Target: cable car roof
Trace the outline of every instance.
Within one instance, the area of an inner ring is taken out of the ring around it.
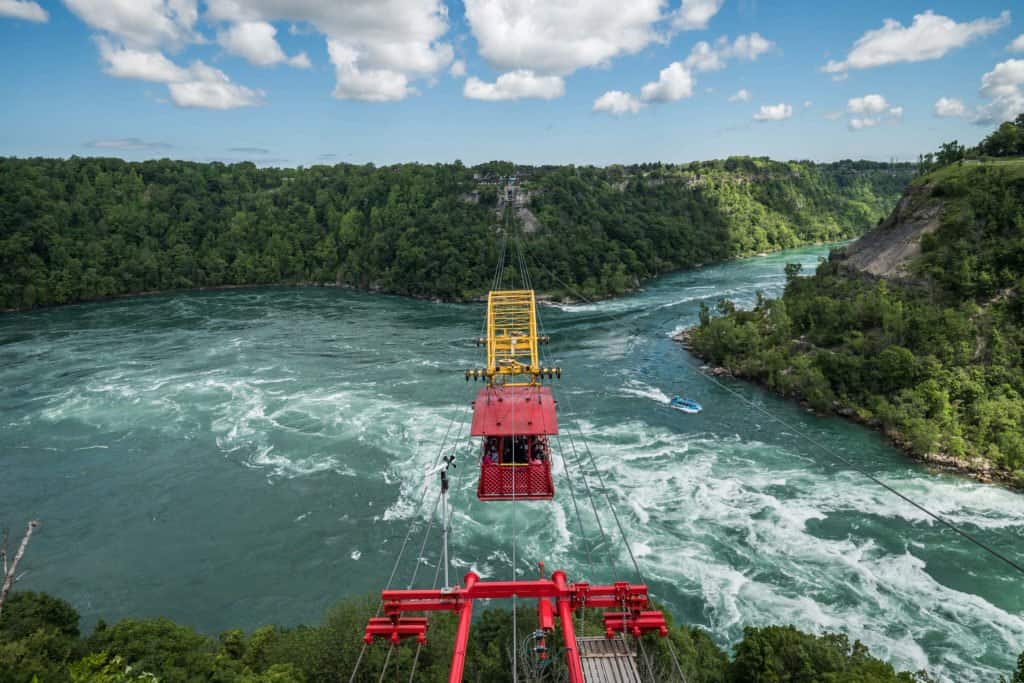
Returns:
[[[472,436],[500,436],[558,434],[558,425],[556,411],[556,403],[548,386],[505,386],[497,385],[482,389],[478,394],[473,405]]]

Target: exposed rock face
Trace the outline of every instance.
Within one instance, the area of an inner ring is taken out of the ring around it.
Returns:
[[[529,208],[523,206],[516,209],[516,214],[521,223],[522,229],[524,233],[529,234],[535,233],[540,227],[539,221]]]
[[[921,253],[921,237],[938,230],[944,206],[942,201],[931,196],[930,188],[912,185],[903,196],[895,209],[883,223],[848,246],[833,253],[829,258],[839,261],[847,268],[890,279],[907,280],[914,279],[909,263]]]

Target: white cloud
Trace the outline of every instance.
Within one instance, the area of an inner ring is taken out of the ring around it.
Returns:
[[[226,76],[220,80],[201,80],[172,83],[168,85],[172,100],[177,106],[187,108],[202,108],[224,110],[259,105],[262,101],[263,95],[261,91],[256,91],[240,85],[230,83]]]
[[[753,61],[773,48],[776,44],[757,33],[739,36],[731,44],[726,36],[719,37],[713,48],[707,41],[701,41],[695,44],[684,62],[684,66],[689,69],[700,72],[724,69],[729,59],[737,59],[749,61]]]
[[[754,61],[761,55],[775,47],[775,43],[755,32],[747,35],[741,35],[730,45],[726,37],[719,38],[717,42],[719,46],[721,56],[725,58],[733,58],[750,61]]]
[[[328,40],[328,52],[336,73],[336,85],[332,93],[335,98],[379,102],[399,101],[416,92],[409,84],[409,79],[403,72],[389,69],[361,69],[359,52],[340,42]]]
[[[1021,34],[1016,38],[1008,45],[1007,49],[1012,52],[1024,52],[1024,34]]]
[[[947,17],[927,11],[914,16],[912,24],[907,28],[895,19],[886,19],[881,28],[869,31],[859,38],[843,61],[830,61],[823,67],[823,71],[836,74],[845,72],[850,69],[863,69],[904,62],[916,62],[941,58],[949,51],[961,47],[978,38],[991,34],[1009,23],[1011,13],[1004,11],[997,19],[980,18],[973,21],[959,23]]]
[[[64,0],[68,8],[91,27],[108,33],[116,37],[127,46],[139,48],[155,48],[161,46],[177,47],[187,42],[199,40],[194,28],[198,15],[196,0]]]
[[[852,115],[848,123],[849,130],[855,131],[876,126],[886,120],[895,123],[902,119],[904,108],[900,106],[892,106],[883,96],[876,94],[869,95],[849,99],[847,105],[847,112]]]
[[[242,21],[231,25],[228,29],[217,34],[217,42],[230,53],[241,57],[258,66],[270,66],[284,62],[299,68],[310,68],[310,61],[304,52],[289,58],[284,52],[275,37],[277,30],[271,23],[263,21]]]
[[[376,102],[399,100],[417,92],[411,83],[417,79],[432,77],[450,64],[454,55],[451,45],[441,41],[448,28],[447,9],[442,0],[334,0],[327,2],[320,0],[207,0],[207,17],[210,21],[243,22],[269,22],[286,21],[313,28],[326,36],[329,55],[336,74],[335,97]]]
[[[29,0],[0,0],[0,16],[21,19],[40,23],[44,23],[48,21],[49,17],[48,13],[36,2]]]
[[[780,103],[775,105],[762,105],[757,113],[753,117],[755,120],[764,122],[769,121],[779,121],[787,119],[791,117],[793,113],[792,106],[785,103]]]
[[[188,70],[174,63],[161,52],[154,50],[143,50],[128,48],[117,48],[107,39],[100,37],[96,41],[102,59],[106,64],[104,72],[113,77],[164,83],[189,80]]]
[[[596,99],[593,105],[593,111],[598,112],[606,112],[618,116],[628,113],[638,113],[645,105],[631,94],[624,92],[615,90],[606,92],[600,97]]]
[[[974,122],[981,124],[992,124],[1011,120],[1024,111],[1024,59],[1010,59],[996,65],[993,70],[983,75],[980,94],[990,100],[989,104],[979,108]]]
[[[854,114],[877,114],[883,112],[890,107],[886,100],[883,96],[876,94],[870,94],[863,97],[857,97],[849,100],[847,106],[847,111]]]
[[[700,41],[692,48],[690,53],[684,62],[685,67],[701,72],[713,71],[725,68],[726,63],[718,51],[711,47],[709,43],[705,41]]]
[[[660,71],[658,81],[645,84],[641,90],[641,99],[645,102],[668,102],[681,100],[692,96],[695,82],[690,71],[680,62],[675,62]]]
[[[805,100],[803,104],[804,108],[807,109],[813,107],[813,101],[809,100]]]
[[[727,99],[731,102],[747,102],[751,100],[752,95],[747,89],[741,89]]]
[[[636,53],[659,38],[654,25],[662,19],[663,0],[634,0],[624,3],[596,2],[589,0],[465,0],[465,14],[482,56],[495,68],[502,71],[527,70],[546,75],[567,75],[581,68],[605,65],[620,55]]]
[[[724,0],[682,0],[681,6],[674,15],[672,23],[674,28],[681,30],[701,30],[706,28],[710,20],[716,15],[723,5]]]
[[[833,112],[828,112],[823,116],[826,120],[835,121],[843,117],[843,112],[837,111]]]
[[[475,77],[468,78],[464,86],[464,96],[468,98],[491,101],[513,100],[528,98],[551,100],[565,95],[564,80],[558,76],[539,76],[528,70],[517,70],[500,75],[494,83],[487,83]]]
[[[848,128],[852,131],[857,131],[872,127],[879,125],[882,121],[878,118],[867,117],[863,118],[851,118],[848,123]]]
[[[466,63],[462,60],[455,60],[451,65],[449,69],[449,73],[452,77],[457,78],[465,77],[466,73]]]
[[[963,117],[967,115],[967,109],[965,105],[961,100],[943,97],[935,102],[934,109],[935,115],[939,117]]]
[[[96,40],[101,56],[106,63],[105,72],[111,76],[167,84],[173,102],[180,107],[201,107],[221,110],[261,104],[263,92],[232,83],[225,73],[198,60],[187,69],[176,64],[158,51],[115,47],[106,39],[101,37]]]

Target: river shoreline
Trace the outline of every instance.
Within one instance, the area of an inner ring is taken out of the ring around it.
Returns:
[[[1001,485],[1012,490],[1024,492],[1024,487],[1017,480],[1012,472],[981,458],[959,458],[941,453],[920,453],[914,450],[908,439],[898,431],[889,429],[876,419],[865,419],[852,407],[835,402],[829,412],[823,412],[815,409],[801,396],[786,396],[775,391],[761,380],[736,370],[718,365],[705,365],[700,370],[718,378],[729,378],[738,379],[755,384],[775,395],[796,402],[805,410],[819,416],[839,417],[881,433],[888,439],[891,444],[911,459],[924,464],[935,470],[971,478],[981,483]],[[672,336],[673,340],[689,353],[704,362],[710,361],[691,345],[691,328],[686,328]]]
[[[379,287],[359,287],[345,283],[332,282],[300,281],[290,282],[212,285],[174,289],[163,289],[121,293],[60,303],[39,305],[26,308],[1,308],[0,314],[20,313],[57,308],[68,306],[183,293],[207,292],[276,287],[311,288],[332,288],[406,298],[416,300],[456,304],[484,303],[488,300],[486,293],[466,298],[449,298],[389,291]],[[537,293],[537,301],[543,304],[553,304],[572,305],[615,300],[642,292],[644,283],[677,273],[684,272],[776,254],[789,250],[821,246],[839,246],[847,243],[856,237],[849,237],[837,242],[809,242],[795,246],[763,252],[742,254],[720,262],[701,263],[660,273],[644,280],[637,280],[636,285],[619,294],[604,294],[591,297],[573,296],[555,296],[550,293]]]

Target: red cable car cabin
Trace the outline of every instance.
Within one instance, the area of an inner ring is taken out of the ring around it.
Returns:
[[[555,494],[551,472],[551,453],[547,436],[558,434],[556,403],[548,387],[536,385],[505,386],[496,385],[482,389],[474,402],[471,435],[482,437],[481,472],[478,487],[478,497],[481,501],[528,500],[551,500]]]

